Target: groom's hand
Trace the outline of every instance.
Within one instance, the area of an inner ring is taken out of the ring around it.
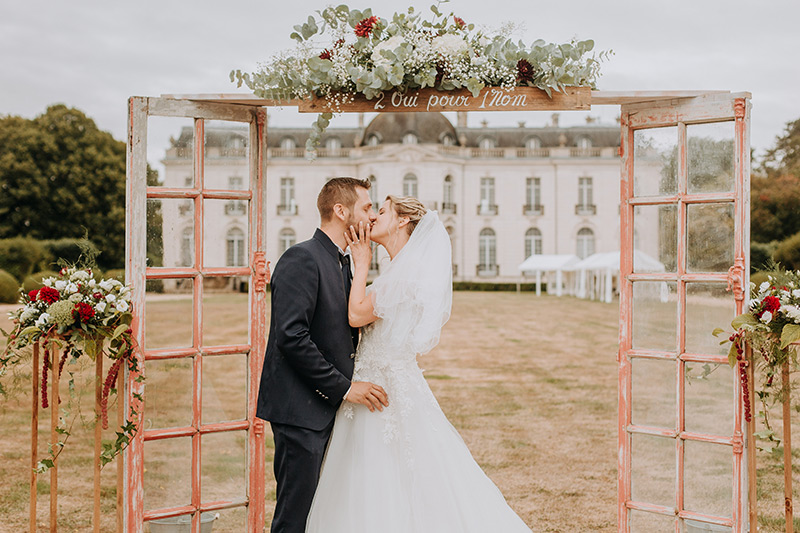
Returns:
[[[372,413],[376,409],[382,411],[384,406],[388,406],[388,398],[383,388],[377,385],[367,382],[353,382],[349,391],[344,400],[350,402],[365,405]]]

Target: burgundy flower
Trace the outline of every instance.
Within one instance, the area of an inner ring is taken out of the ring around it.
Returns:
[[[38,290],[33,290],[28,293],[28,297],[31,302],[36,301],[38,292]]]
[[[38,292],[37,298],[39,301],[43,301],[49,305],[54,303],[58,301],[60,297],[58,290],[50,287],[42,287]]]
[[[762,311],[767,312],[773,313],[780,308],[780,301],[778,297],[774,296],[766,296],[762,302]]]
[[[466,23],[465,22],[462,18],[458,17],[454,17],[454,21],[456,26],[458,29],[462,29],[466,27]]]
[[[531,82],[533,79],[535,73],[535,69],[529,61],[525,59],[520,59],[517,64],[517,80],[523,82]]]
[[[375,16],[371,16],[362,20],[356,25],[355,30],[355,34],[359,37],[369,37],[373,31],[375,26],[378,22],[379,18]]]
[[[102,293],[98,292],[94,292],[92,296],[97,300],[102,300],[103,298],[103,297]]]
[[[74,317],[78,320],[82,321],[86,321],[94,317],[95,313],[94,309],[91,305],[84,303],[77,303],[72,312]]]
[[[319,56],[320,59],[331,59],[331,51],[327,49],[325,49]]]

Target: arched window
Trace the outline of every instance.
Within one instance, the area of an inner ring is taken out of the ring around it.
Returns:
[[[244,232],[238,228],[231,228],[226,235],[227,251],[227,266],[235,266],[233,267],[245,266],[245,240]]]
[[[576,144],[577,147],[583,149],[588,149],[592,147],[592,142],[590,138],[585,136],[578,138]]]
[[[485,150],[487,149],[491,149],[496,147],[496,144],[494,139],[487,137],[485,137],[480,140],[479,145],[480,148]]]
[[[326,140],[325,148],[331,151],[336,151],[340,150],[342,146],[341,141],[338,137],[331,137]]]
[[[593,231],[589,228],[581,228],[577,234],[577,243],[576,254],[579,258],[583,259],[595,253],[595,237]]]
[[[280,144],[280,148],[284,150],[290,150],[296,148],[296,142],[293,138],[289,137],[285,137],[281,140]]]
[[[289,228],[285,228],[281,230],[279,238],[279,253],[282,255],[285,251],[296,243],[296,235],[293,229]]]
[[[180,264],[176,266],[194,266],[194,227],[187,227],[182,231],[181,245]]]
[[[234,134],[229,137],[226,144],[228,148],[237,149],[241,149],[245,148],[246,144],[245,140],[243,137]]]
[[[453,201],[453,183],[452,176],[448,175],[444,178],[443,191],[443,203],[444,209],[448,209],[452,207]]]
[[[451,135],[447,134],[446,134],[442,137],[441,141],[444,146],[454,146],[455,144],[455,140]]]
[[[532,255],[542,255],[542,236],[541,231],[537,228],[529,228],[525,235],[525,257],[526,259]]]
[[[479,274],[497,274],[496,255],[496,234],[491,228],[485,228],[480,232],[479,241],[479,264],[478,266]]]
[[[367,141],[367,145],[370,146],[378,146],[380,143],[380,139],[378,135],[372,134],[368,137]]]
[[[370,198],[374,208],[377,210],[379,208],[378,199],[377,180],[374,175],[369,175],[369,181],[371,185],[369,191]]]
[[[403,180],[403,195],[407,196],[418,197],[418,181],[416,176],[412,174],[407,174]]]
[[[404,134],[402,141],[403,144],[418,144],[418,139],[417,135],[411,132]]]
[[[531,150],[541,148],[541,140],[537,137],[531,137],[526,140],[525,145],[526,148]]]

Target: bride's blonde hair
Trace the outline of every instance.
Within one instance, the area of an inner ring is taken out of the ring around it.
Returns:
[[[408,196],[406,197],[400,197],[389,194],[386,198],[391,204],[396,213],[401,217],[405,217],[409,218],[409,222],[406,227],[409,235],[411,234],[421,219],[423,218],[427,211],[424,205],[416,198]]]

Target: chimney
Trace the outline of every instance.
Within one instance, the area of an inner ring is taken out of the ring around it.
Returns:
[[[552,125],[554,127],[559,127],[559,113],[554,113],[551,115]]]
[[[458,111],[460,112],[457,112],[457,127],[462,128],[466,128],[467,126],[467,112],[462,111]]]

